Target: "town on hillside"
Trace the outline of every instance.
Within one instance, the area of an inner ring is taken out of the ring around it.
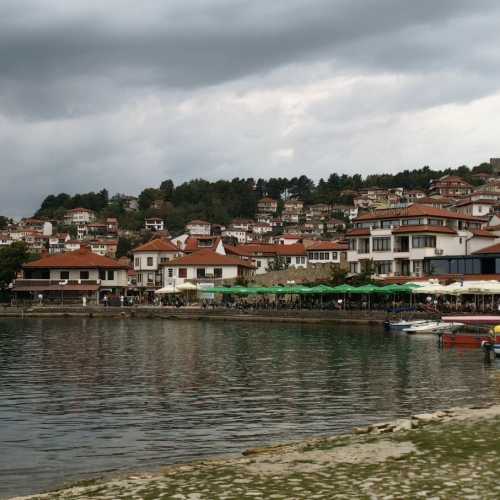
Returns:
[[[0,252],[23,247],[26,257],[9,280],[4,279],[3,288],[18,297],[50,299],[64,294],[67,300],[98,302],[108,297],[136,297],[137,301],[152,302],[158,289],[193,285],[210,287],[228,283],[250,283],[269,276],[268,285],[286,282],[312,282],[315,276],[329,277],[334,270],[342,270],[347,277],[362,274],[391,284],[433,277],[472,279],[487,276],[496,280],[500,275],[500,158],[489,161],[490,168],[474,174],[474,184],[452,173],[432,179],[426,189],[406,187],[386,188],[374,186],[342,190],[335,201],[316,203],[286,191],[279,198],[259,191],[254,216],[233,217],[230,221],[193,219],[179,227],[179,223],[169,224],[169,213],[175,214],[175,206],[163,196],[155,199],[155,189],[147,190],[148,208],[143,211],[144,199],[122,194],[107,200],[107,194],[98,193],[101,208],[97,210],[80,206],[63,210],[58,206],[47,216],[47,208],[57,197],[49,197],[35,217],[15,221],[2,216],[0,220]],[[123,216],[122,221],[133,220],[135,226],[120,221],[110,208],[118,199]]]

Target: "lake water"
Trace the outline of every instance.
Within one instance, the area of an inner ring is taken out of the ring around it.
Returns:
[[[435,338],[383,332],[382,327],[324,326],[144,320],[61,319],[0,320],[0,498],[36,492],[90,476],[117,471],[153,469],[157,466],[199,458],[240,453],[246,447],[287,441],[308,436],[340,433],[358,425],[423,411],[498,399],[500,383],[495,364],[487,368],[479,350],[438,350]]]

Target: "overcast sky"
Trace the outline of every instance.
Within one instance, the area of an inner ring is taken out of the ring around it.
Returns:
[[[46,195],[63,191],[71,193],[107,188],[112,192],[138,193],[146,186],[155,186],[170,177],[177,183],[194,177],[217,178],[308,175],[317,180],[333,172],[369,174],[430,165],[435,168],[478,164],[500,153],[500,2],[494,0],[132,0],[0,0],[0,214],[16,216],[31,214]]]

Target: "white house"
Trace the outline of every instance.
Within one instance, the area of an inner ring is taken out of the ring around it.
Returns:
[[[64,220],[65,224],[74,225],[88,224],[94,221],[96,217],[94,212],[92,210],[84,208],[76,208],[67,211],[64,216]]]
[[[248,238],[248,234],[247,230],[230,226],[221,232],[223,237],[232,238],[236,239],[239,244],[243,244],[247,242]]]
[[[155,232],[158,231],[163,231],[165,228],[165,222],[163,219],[155,217],[151,217],[153,218],[146,218],[145,221],[145,229],[151,231]]]
[[[181,249],[170,241],[158,238],[150,241],[138,247],[133,250],[133,265],[137,280],[137,286],[144,291],[152,291],[163,286],[163,267],[183,254]]]
[[[220,254],[211,250],[201,250],[185,256],[184,256],[169,262],[164,268],[164,281],[165,285],[179,285],[186,281],[198,283],[216,283],[226,279],[234,279],[239,277],[246,278],[250,278],[254,275],[255,267],[252,263],[238,258]]]
[[[347,257],[351,273],[359,273],[372,261],[375,275],[398,276],[420,276],[423,272],[423,263],[425,258],[443,255],[468,255],[471,248],[475,247],[474,238],[479,242],[487,241],[483,234],[473,235],[486,223],[484,219],[419,204],[415,204],[403,209],[381,210],[361,215],[354,220],[354,228],[345,233],[349,246]]]
[[[323,264],[327,263],[332,264],[340,264],[341,262],[345,262],[348,248],[347,244],[336,241],[320,241],[310,246],[307,250],[308,264]]]
[[[209,222],[201,220],[193,220],[186,224],[186,228],[187,232],[191,235],[200,236],[211,236],[211,225]]]

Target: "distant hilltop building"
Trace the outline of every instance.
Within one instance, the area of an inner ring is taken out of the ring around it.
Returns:
[[[490,164],[493,168],[493,171],[495,175],[500,175],[500,158],[491,158],[490,160]]]

